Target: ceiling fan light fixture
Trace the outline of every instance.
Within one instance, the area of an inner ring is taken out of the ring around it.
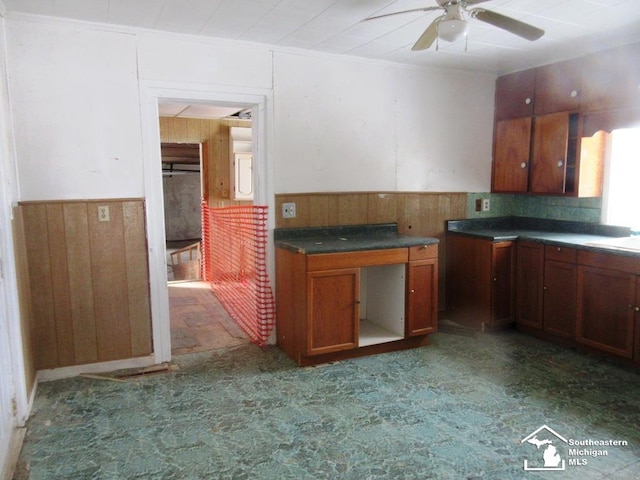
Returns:
[[[438,27],[438,37],[443,40],[450,42],[456,41],[467,35],[469,26],[467,20],[453,18],[451,19],[445,19],[439,22]]]

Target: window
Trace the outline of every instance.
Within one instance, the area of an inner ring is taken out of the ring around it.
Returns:
[[[611,225],[617,225],[631,227],[635,229],[640,228],[640,128],[614,130],[610,137],[609,154],[606,167],[602,211],[602,222]]]

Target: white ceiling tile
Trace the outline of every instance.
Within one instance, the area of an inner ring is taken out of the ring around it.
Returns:
[[[140,26],[144,28],[151,28],[155,26],[164,4],[156,0],[137,0],[133,2],[130,0],[109,0],[107,21],[112,23],[133,26]]]
[[[9,11],[18,11],[26,13],[51,16],[55,16],[54,0],[4,0],[5,7]]]
[[[448,45],[440,41],[440,51],[412,52],[411,47],[426,28],[443,11],[407,13],[364,22],[367,16],[438,5],[436,0],[3,0],[7,13],[20,12],[30,14],[45,15],[225,38],[247,40],[278,46],[321,50],[419,65],[455,65],[459,68],[486,70],[493,68],[499,73],[528,65],[533,66],[550,61],[560,55],[575,56],[609,46],[640,40],[640,0],[491,0],[471,8],[486,8],[542,28],[547,32],[539,41],[529,42],[490,25],[471,19],[467,53],[459,51],[464,42]]]
[[[55,12],[56,16],[67,17],[82,20],[102,22],[107,21],[108,4],[108,0],[55,0],[54,3]]]
[[[198,33],[206,35],[227,37],[230,38],[239,38],[273,9],[275,5],[273,1],[258,2],[249,0],[223,0],[219,6]]]
[[[176,116],[181,112],[188,108],[189,104],[174,102],[161,102],[158,104],[159,116]]]
[[[155,27],[160,30],[165,30],[182,33],[197,34],[207,22],[220,6],[223,0],[165,0],[164,6],[156,22]]]

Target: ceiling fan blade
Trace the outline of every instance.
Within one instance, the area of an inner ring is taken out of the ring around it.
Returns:
[[[491,11],[480,8],[476,8],[468,12],[471,17],[492,25],[531,41],[537,40],[544,35],[545,31],[539,28],[504,15]]]
[[[444,17],[444,15],[435,19],[422,34],[417,41],[413,46],[411,50],[414,51],[428,49],[433,43],[437,37],[437,25],[440,20]]]
[[[429,11],[440,10],[442,7],[424,7],[422,8],[418,8],[395,12],[384,14],[367,17],[363,21],[373,20],[396,15],[401,14],[413,12],[422,11],[426,12]]]
[[[463,3],[467,5],[473,5],[486,2],[491,0],[465,0]]]

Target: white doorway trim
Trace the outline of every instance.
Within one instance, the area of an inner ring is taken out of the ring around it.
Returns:
[[[158,102],[164,100],[173,100],[248,107],[252,109],[252,127],[254,131],[254,177],[255,187],[254,204],[267,206],[273,213],[274,202],[272,174],[273,170],[269,164],[268,140],[271,136],[270,123],[267,119],[271,118],[272,94],[270,90],[233,88],[199,84],[140,81],[140,87],[142,140],[143,144],[144,184],[146,211],[152,329],[155,362],[159,363],[171,360],[170,318],[165,251],[164,207],[161,165],[160,138]],[[269,274],[273,279],[273,249],[268,247],[267,266]],[[275,223],[273,215],[269,215],[269,232],[273,229]]]

